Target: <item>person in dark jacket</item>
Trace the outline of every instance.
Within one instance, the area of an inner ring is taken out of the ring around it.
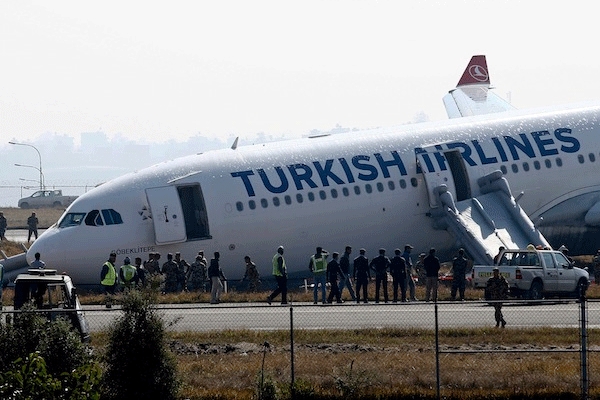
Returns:
[[[379,304],[381,286],[383,286],[384,301],[387,303],[388,301],[387,278],[387,271],[390,264],[389,258],[385,256],[385,249],[381,248],[379,251],[379,255],[372,260],[369,265],[371,269],[375,272],[376,282],[376,289],[375,302]]]
[[[440,269],[440,264],[439,259],[435,256],[436,251],[435,248],[431,248],[428,255],[423,259],[424,267],[426,274],[426,301],[429,301],[431,297],[433,291],[433,302],[437,301],[438,274]]]
[[[340,296],[342,296],[344,288],[347,287],[349,292],[351,296],[352,301],[356,301],[356,297],[353,286],[353,278],[354,274],[353,267],[350,263],[349,257],[352,251],[351,246],[346,246],[344,253],[340,259],[340,267],[345,277],[340,282],[339,286],[340,292]]]
[[[327,299],[327,303],[332,303],[334,295],[337,303],[342,303],[340,291],[338,287],[338,274],[344,280],[344,275],[340,267],[338,260],[339,253],[335,252],[332,255],[332,259],[327,265],[327,277],[330,284],[330,292]]]
[[[458,256],[453,259],[453,264],[452,268],[453,272],[453,277],[451,289],[451,299],[454,300],[456,299],[457,290],[459,293],[460,301],[464,301],[464,297],[466,285],[466,281],[465,276],[467,272],[468,266],[468,260],[464,256],[464,251],[461,247],[458,252]]]
[[[392,275],[393,285],[393,301],[394,303],[398,301],[398,289],[400,286],[401,294],[401,301],[404,302],[406,301],[406,284],[407,272],[405,259],[401,255],[400,249],[395,249],[395,255],[390,261],[390,274]]]
[[[221,269],[219,262],[220,256],[220,252],[214,252],[214,258],[210,260],[210,264],[208,270],[208,276],[211,281],[212,285],[211,294],[211,304],[216,304],[220,303],[220,296],[223,290],[223,285],[221,280],[225,281],[226,279]]]
[[[499,272],[499,268],[495,267],[493,270],[493,276],[488,279],[485,291],[485,296],[487,300],[496,300],[493,305],[495,310],[495,315],[496,327],[500,326],[504,329],[506,322],[503,317],[502,310],[502,303],[497,300],[503,300],[507,298],[509,290],[509,285],[506,279]]]
[[[354,259],[353,263],[354,269],[354,278],[356,282],[356,302],[360,304],[360,292],[362,287],[363,293],[363,302],[368,304],[367,288],[368,290],[368,283],[371,277],[368,259],[365,255],[366,252],[364,248],[359,250],[360,255]]]

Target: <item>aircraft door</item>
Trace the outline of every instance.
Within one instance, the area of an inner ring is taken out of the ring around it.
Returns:
[[[436,208],[440,206],[438,199],[434,192],[435,188],[443,184],[447,186],[448,190],[456,201],[460,201],[469,198],[471,194],[468,176],[461,156],[459,150],[450,150],[443,152],[441,149],[433,148],[417,149],[416,154],[418,169],[423,175],[428,192],[429,202],[431,208]]]
[[[177,188],[173,186],[166,186],[146,189],[146,194],[151,211],[155,234],[155,240],[156,244],[165,244],[183,242],[187,240],[185,222]]]

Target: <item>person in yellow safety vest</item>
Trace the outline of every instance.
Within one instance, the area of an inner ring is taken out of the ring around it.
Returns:
[[[283,246],[279,246],[276,254],[274,255],[272,263],[273,271],[272,273],[275,278],[277,282],[277,288],[267,297],[267,301],[270,305],[274,298],[280,294],[282,295],[282,299],[281,304],[287,304],[287,271],[284,257],[283,256],[284,250]]]
[[[101,274],[100,276],[101,280],[101,284],[107,297],[106,300],[106,308],[112,308],[110,296],[115,295],[115,289],[117,282],[117,274],[115,269],[114,264],[116,260],[116,253],[111,253],[108,260],[103,264]]]
[[[316,254],[310,257],[309,268],[313,275],[314,286],[313,291],[313,296],[314,304],[317,304],[318,294],[318,289],[320,285],[321,291],[322,303],[326,305],[326,276],[327,262],[328,252],[324,250],[320,246],[316,248]]]
[[[135,266],[131,265],[129,257],[125,257],[124,261],[124,265],[120,266],[119,277],[120,282],[125,288],[129,289],[136,288],[138,280],[137,270]]]

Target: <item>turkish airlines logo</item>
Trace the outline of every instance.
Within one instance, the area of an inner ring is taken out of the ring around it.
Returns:
[[[468,70],[471,77],[475,80],[480,82],[484,82],[488,80],[488,74],[487,70],[483,67],[479,65],[471,65]]]

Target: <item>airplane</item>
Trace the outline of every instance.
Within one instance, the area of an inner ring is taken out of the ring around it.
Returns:
[[[179,252],[190,263],[201,249],[208,257],[219,250],[223,269],[230,280],[243,277],[245,254],[256,262],[263,279],[271,276],[273,256],[282,245],[290,278],[310,277],[308,263],[317,246],[341,253],[347,244],[353,247],[353,258],[362,247],[372,259],[382,247],[389,254],[408,243],[415,247],[413,257],[434,247],[441,260],[449,259],[462,246],[475,262],[490,262],[499,245],[526,247],[527,243],[558,247],[564,244],[574,253],[595,252],[600,246],[600,175],[598,171],[600,135],[600,103],[519,111],[492,92],[485,56],[473,56],[457,86],[444,97],[449,120],[243,146],[205,152],[171,160],[118,177],[95,188],[74,200],[56,224],[44,232],[30,247],[25,258],[30,264],[38,251],[48,267],[67,272],[78,285],[98,285],[101,266],[111,252],[117,253],[117,265],[125,256],[147,259],[149,252],[160,252],[164,261],[167,253]]]

